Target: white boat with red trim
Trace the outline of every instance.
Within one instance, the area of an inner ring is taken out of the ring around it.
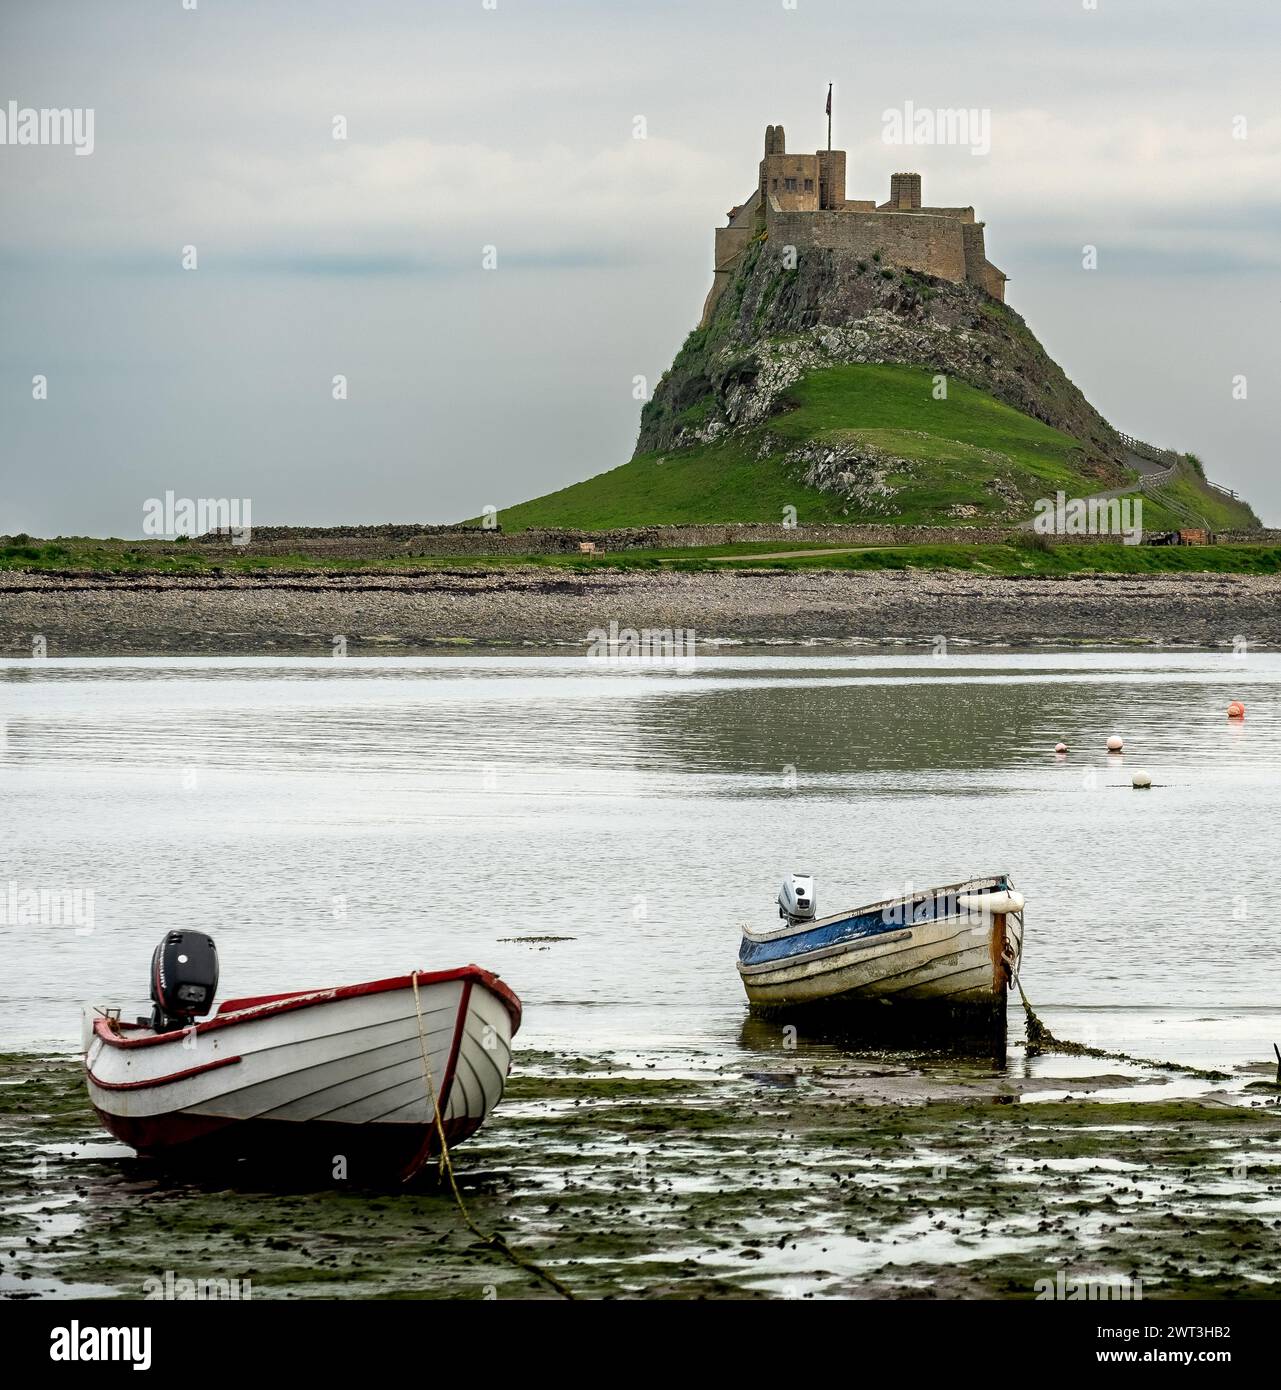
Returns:
[[[232,999],[207,1018],[217,984],[217,955],[211,939],[197,932],[174,931],[157,947],[152,976],[153,1017],[122,1023],[118,1010],[95,1010],[87,1018],[85,1064],[90,1100],[106,1128],[143,1155],[169,1158],[245,1158],[287,1163],[320,1161],[336,1178],[410,1180],[446,1145],[459,1144],[477,1131],[503,1096],[511,1061],[511,1041],[521,1022],[521,1002],[506,984],[478,966],[409,974],[348,986]]]

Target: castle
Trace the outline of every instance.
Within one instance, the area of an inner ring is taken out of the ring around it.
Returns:
[[[714,280],[704,307],[702,327],[708,323],[719,298],[734,277],[750,243],[762,235],[774,245],[842,250],[894,266],[957,282],[973,283],[1003,302],[1007,276],[985,258],[984,223],[976,221],[973,207],[923,207],[920,173],[892,174],[889,201],[879,205],[873,200],[852,200],[845,198],[846,151],[829,149],[810,154],[787,154],[783,126],[767,126],[757,187],[748,200],[728,213],[728,225],[716,228]]]

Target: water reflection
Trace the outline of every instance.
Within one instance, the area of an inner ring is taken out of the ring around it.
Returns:
[[[816,871],[823,911],[903,890],[1007,868],[1029,901],[1025,974],[1039,1011],[1106,1007],[1133,1021],[1143,1006],[1248,1018],[1262,1048],[1275,1033],[1281,950],[1271,919],[1281,746],[1281,658],[1097,653],[887,659],[818,653],[701,659],[691,672],[594,666],[580,657],[303,661],[11,662],[0,665],[0,802],[8,881],[92,886],[97,910],[92,933],[0,926],[0,1046],[35,1040],[72,1046],[82,998],[144,999],[150,946],[171,925],[210,930],[220,939],[226,994],[340,982],[398,969],[475,959],[503,973],[527,1000],[526,1046],[736,1049],[745,1011],[734,964],[740,922],[769,920],[783,870]],[[1127,757],[1109,762],[1101,747],[1110,731],[1125,735]],[[1152,771],[1151,792],[1130,791],[1129,768]],[[1225,720],[1228,699],[1246,701],[1244,726]],[[533,934],[573,938],[538,947],[512,939]],[[1049,750],[1062,737],[1073,751],[1059,762]]]

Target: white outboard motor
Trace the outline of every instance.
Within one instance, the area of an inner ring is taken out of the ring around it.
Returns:
[[[779,916],[791,922],[813,920],[816,914],[816,899],[813,875],[794,871],[785,878],[778,894]]]

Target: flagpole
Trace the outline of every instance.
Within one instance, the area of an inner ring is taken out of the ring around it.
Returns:
[[[829,82],[829,90],[827,104],[827,113],[828,135],[827,149],[830,155],[832,147],[832,84]]]

